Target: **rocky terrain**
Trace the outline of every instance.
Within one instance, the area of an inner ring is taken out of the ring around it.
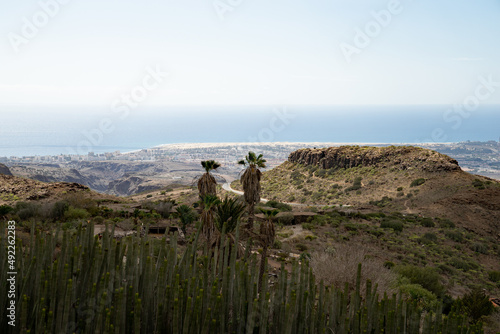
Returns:
[[[410,146],[369,147],[351,146],[342,146],[340,147],[335,147],[316,149],[302,149],[291,153],[287,161],[293,163],[298,163],[307,166],[317,166],[324,169],[348,168],[361,167],[385,167],[389,164],[394,167],[400,170],[409,170],[417,168],[428,172],[449,171],[458,171],[460,168],[457,161],[437,152],[416,147]]]
[[[202,169],[197,164],[191,163],[167,162],[163,161],[151,162],[117,161],[103,162],[80,161],[62,164],[24,164],[20,163],[10,167],[11,174],[44,182],[61,182],[79,183],[87,186],[93,190],[103,193],[120,196],[127,196],[146,191],[160,189],[179,184],[188,185],[192,183],[193,179],[201,173]]]
[[[347,205],[366,210],[382,209],[387,212],[402,212],[450,219],[482,235],[493,235],[500,239],[500,182],[489,178],[470,174],[461,170],[456,160],[434,151],[415,147],[369,147],[346,146],[320,149],[302,149],[291,153],[287,162],[272,170],[264,173],[262,184],[263,198],[308,205]],[[233,182],[233,188],[241,190],[240,182]]]
[[[89,188],[80,184],[76,183],[56,182],[58,183],[46,183],[34,180],[5,175],[0,175],[0,204],[7,203],[11,203],[19,201],[32,200],[37,200],[54,197],[61,194],[76,192],[88,191]]]
[[[0,158],[9,167],[12,174],[45,182],[77,182],[99,192],[121,196],[127,196],[151,190],[164,189],[178,185],[190,185],[195,177],[202,171],[198,161],[214,159],[222,163],[222,167],[218,170],[220,182],[237,179],[241,168],[235,162],[246,154],[250,150],[264,154],[269,169],[276,167],[283,163],[293,150],[292,161],[298,161],[306,165],[316,165],[330,169],[332,165],[341,168],[360,166],[383,166],[384,160],[389,157],[395,161],[399,159],[400,165],[393,164],[392,168],[405,168],[410,169],[416,166],[431,171],[441,168],[445,170],[458,168],[457,161],[464,171],[493,178],[500,179],[500,144],[493,141],[488,142],[470,142],[446,144],[426,143],[418,146],[449,155],[453,159],[429,150],[429,156],[419,155],[419,149],[414,147],[410,150],[404,146],[395,147],[380,143],[375,151],[334,143],[230,143],[208,144],[173,144],[124,154],[116,153],[87,156],[56,156],[13,158]],[[307,147],[318,147],[325,145],[333,147],[326,149],[312,149]]]

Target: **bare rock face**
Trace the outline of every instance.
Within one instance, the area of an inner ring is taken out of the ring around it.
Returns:
[[[0,174],[11,176],[13,175],[10,170],[6,165],[0,163]]]
[[[119,196],[126,196],[147,191],[156,190],[161,188],[161,186],[155,183],[136,176],[130,175],[126,175],[120,179],[110,182],[108,188],[107,192]]]
[[[457,171],[461,170],[457,161],[447,156],[431,150],[411,146],[369,147],[365,146],[361,147],[357,146],[342,146],[340,147],[335,147],[315,149],[301,149],[291,153],[288,159],[289,162],[302,164],[308,166],[317,166],[324,169],[344,169],[362,166],[367,167],[371,166],[384,168],[389,167],[401,170],[418,169],[430,172],[447,171]]]

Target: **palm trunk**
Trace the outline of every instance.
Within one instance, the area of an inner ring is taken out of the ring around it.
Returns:
[[[253,230],[254,221],[255,215],[254,213],[255,205],[254,203],[249,203],[248,206],[248,218],[247,223],[245,227],[249,230]]]
[[[266,244],[263,248],[262,252],[260,265],[259,274],[258,291],[261,292],[262,288],[263,278],[265,271],[265,267],[266,263],[268,246]]]

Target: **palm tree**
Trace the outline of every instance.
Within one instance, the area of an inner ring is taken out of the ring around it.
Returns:
[[[212,238],[215,231],[215,210],[216,206],[220,203],[220,201],[217,196],[211,194],[207,194],[202,198],[201,203],[203,210],[201,214],[202,229],[202,233],[206,238],[208,243],[211,244]]]
[[[186,227],[187,225],[192,223],[197,217],[197,215],[195,211],[189,206],[184,204],[179,206],[176,209],[177,215],[179,218],[181,222],[181,228],[182,232],[186,235]]]
[[[262,286],[262,281],[265,270],[265,265],[267,254],[268,247],[272,246],[274,242],[275,235],[275,231],[274,224],[272,220],[280,211],[276,209],[262,209],[261,207],[260,211],[265,215],[266,220],[260,224],[260,233],[259,238],[262,244],[263,248],[261,258],[259,274],[259,292]]]
[[[201,166],[205,169],[206,173],[203,174],[199,179],[197,184],[200,198],[202,201],[204,196],[209,194],[215,196],[216,194],[216,187],[217,183],[215,178],[210,172],[213,170],[215,170],[221,166],[221,164],[213,160],[209,160],[205,161],[201,161]]]
[[[215,221],[217,228],[221,233],[225,224],[225,232],[229,233],[233,232],[236,228],[239,221],[245,209],[245,205],[241,203],[238,199],[231,199],[226,196],[224,200],[219,203],[215,209],[216,218]]]
[[[237,255],[240,256],[243,252],[243,248],[237,245],[237,238],[234,233],[245,210],[245,205],[237,199],[231,199],[226,196],[224,200],[217,205],[215,209],[215,225],[219,233],[211,246],[213,248],[221,246],[223,233],[228,238],[229,242],[229,247],[233,247],[233,245],[237,247]]]
[[[254,152],[250,151],[243,161],[242,159],[237,163],[244,166],[248,166],[243,173],[240,180],[244,190],[244,198],[248,208],[248,220],[247,227],[250,231],[253,227],[254,217],[254,208],[256,204],[260,202],[260,197],[261,189],[260,182],[262,174],[259,168],[265,168],[266,161],[261,153],[258,157]]]

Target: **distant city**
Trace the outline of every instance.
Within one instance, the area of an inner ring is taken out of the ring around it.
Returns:
[[[246,155],[250,149],[264,155],[267,160],[268,168],[273,168],[286,160],[291,152],[301,148],[349,145],[340,143],[202,143],[200,144],[170,144],[124,153],[119,151],[104,153],[95,153],[91,152],[85,155],[73,155],[67,154],[38,156],[8,157],[0,157],[0,162],[8,165],[23,164],[47,164],[70,165],[75,162],[138,161],[148,162],[161,161],[166,161],[192,163],[197,163],[202,160],[216,159],[227,168],[236,167],[236,161]],[[412,145],[435,150],[456,159],[465,171],[495,178],[500,178],[500,143],[495,141],[481,142],[466,141],[458,143],[425,143]],[[392,144],[368,144],[356,143],[356,145],[381,146],[388,146]]]

